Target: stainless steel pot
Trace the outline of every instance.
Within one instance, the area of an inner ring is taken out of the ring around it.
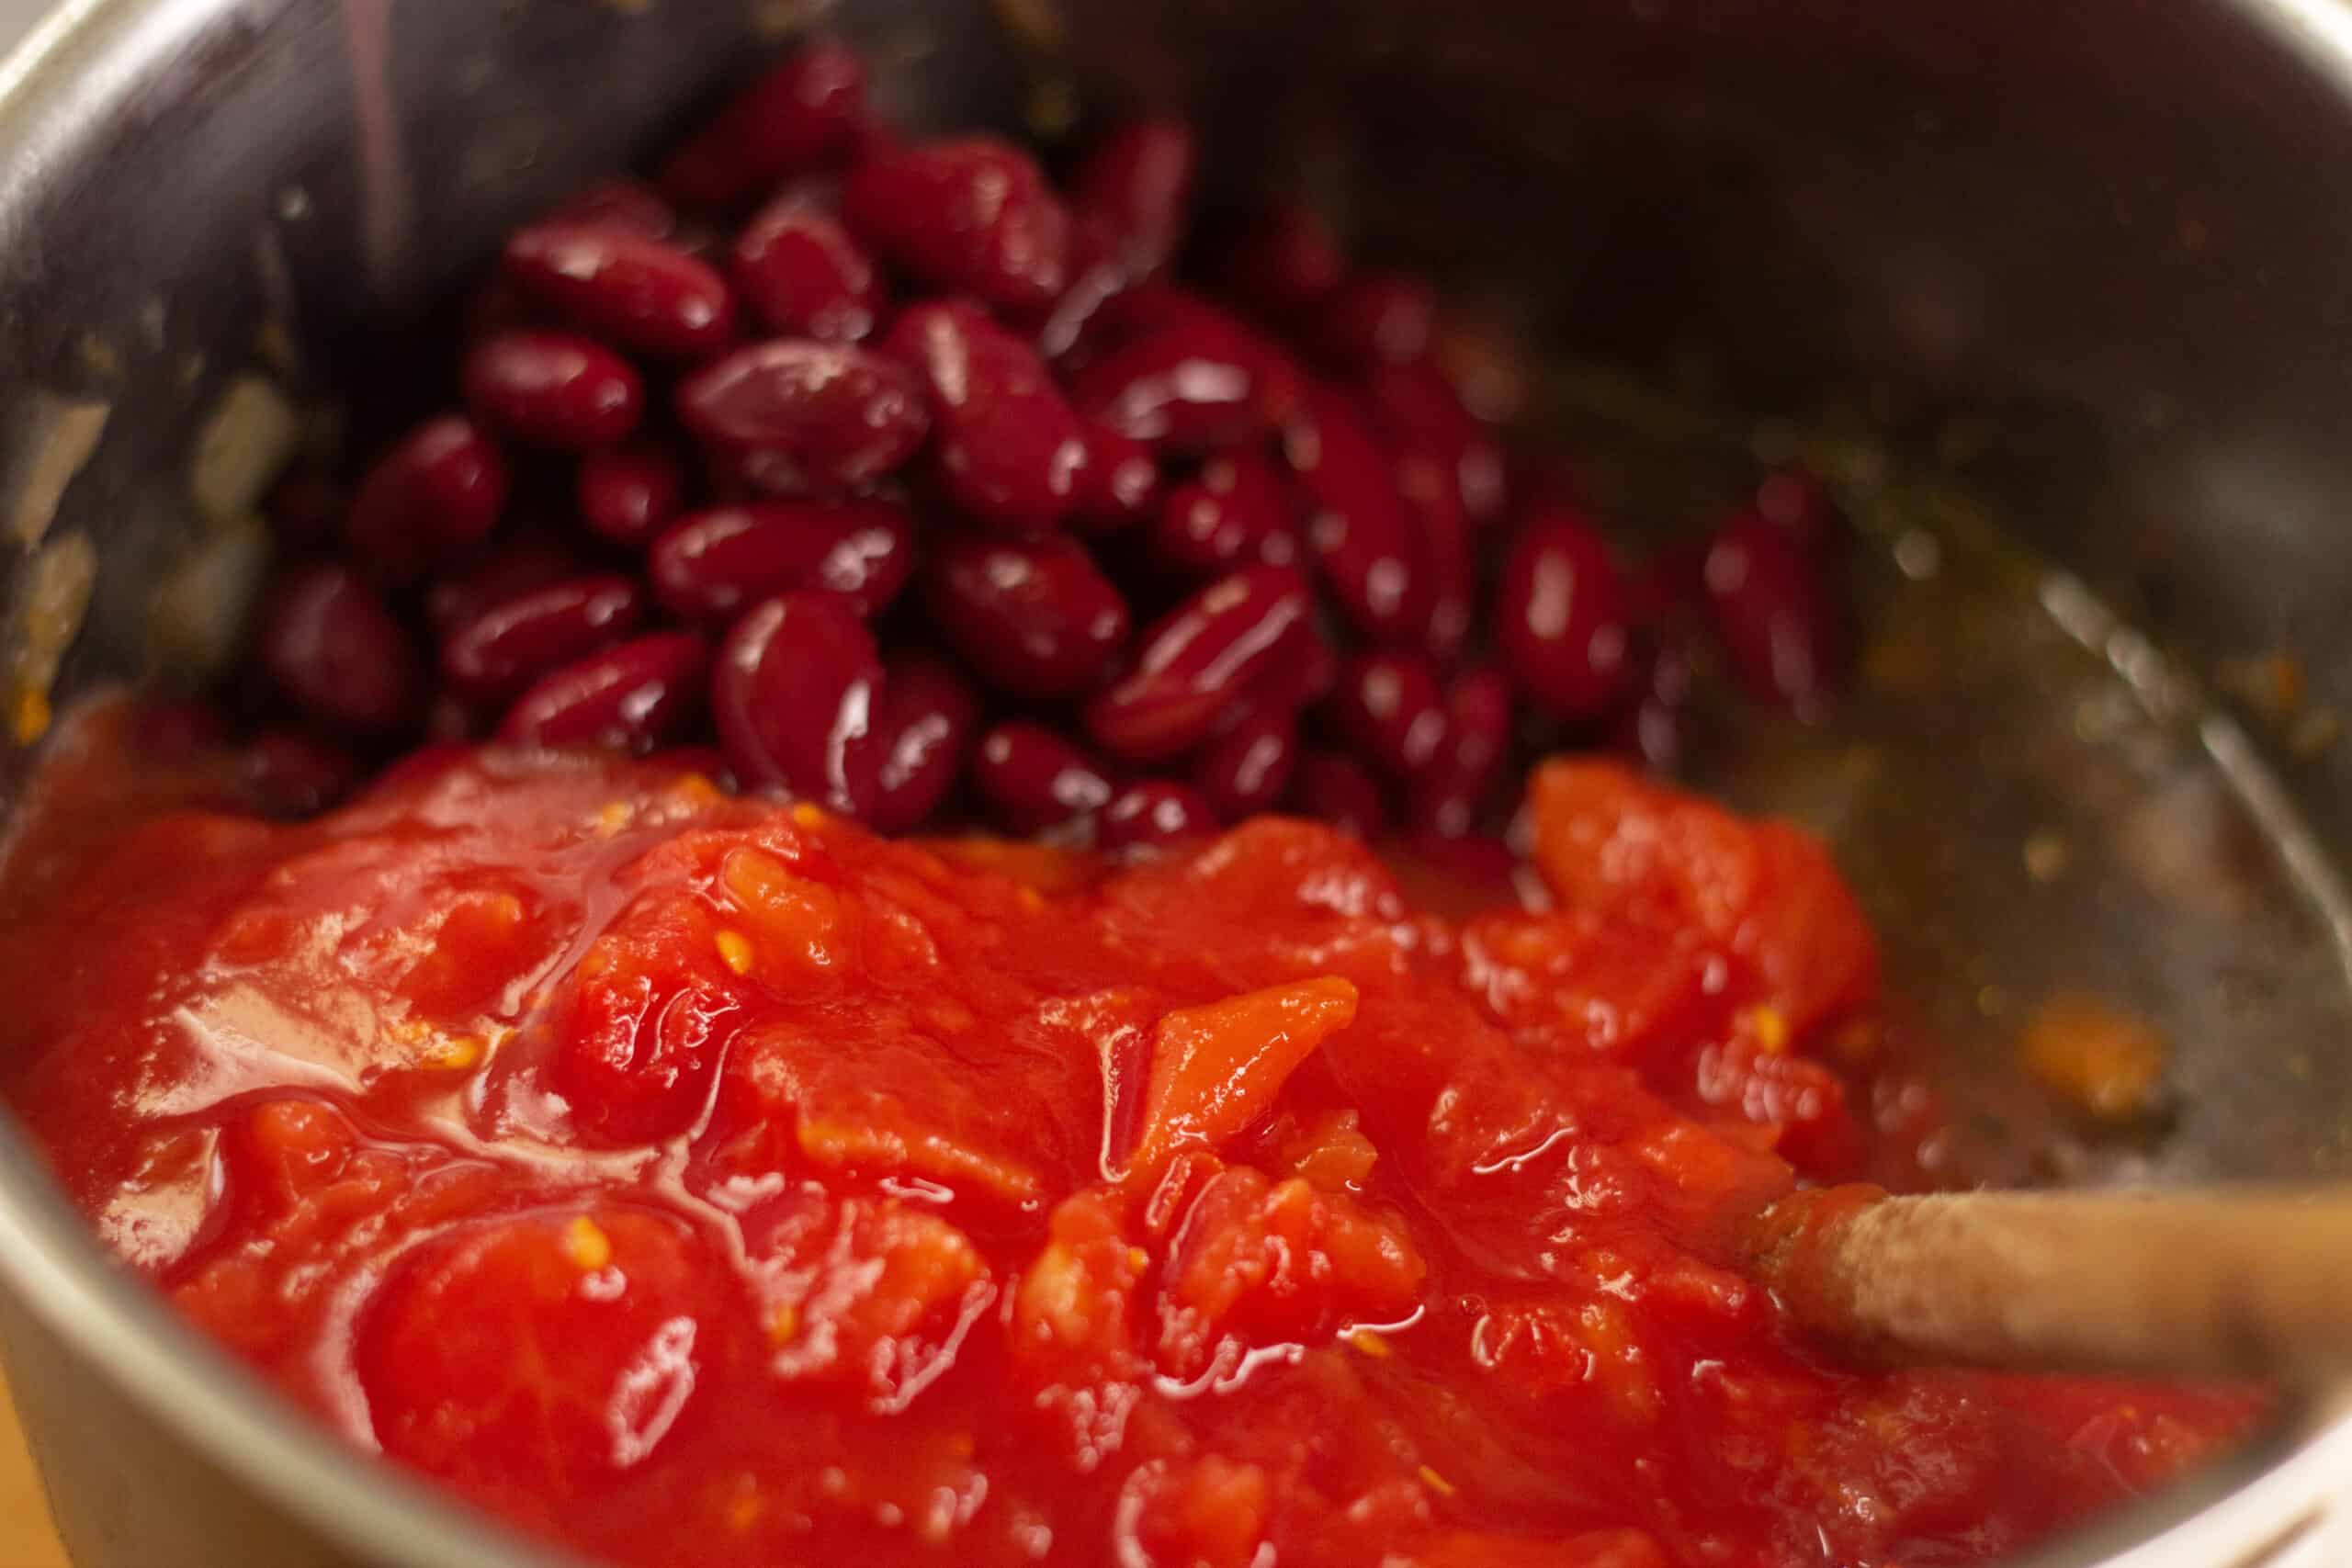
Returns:
[[[1432,7],[1389,0],[1003,0],[1001,18],[976,0],[73,0],[0,71],[0,602],[16,605],[0,657],[21,659],[33,626],[19,598],[94,542],[95,590],[55,694],[170,665],[187,647],[154,637],[157,579],[225,525],[189,506],[187,456],[224,382],[250,362],[368,388],[374,333],[411,319],[520,211],[656,142],[673,117],[776,34],[824,16],[882,62],[889,107],[920,125],[1050,118],[1069,97],[1186,107],[1204,121],[1217,170],[1344,194],[1373,233],[1489,301],[1545,351],[1632,369],[1698,425],[1736,430],[1743,408],[1874,433],[1837,448],[1846,482],[1886,498],[1893,528],[1957,559],[1986,511],[2070,572],[2008,566],[2004,611],[1931,674],[1861,705],[1880,784],[1814,802],[1898,932],[1964,928],[1980,972],[2033,981],[2074,972],[2134,994],[2180,1041],[2181,1113],[2163,1141],[2083,1162],[2090,1177],[2341,1174],[2352,1166],[2352,908],[2332,868],[2352,841],[2352,749],[2324,743],[2352,693],[2352,14],[2332,0],[1618,0]],[[69,1545],[90,1568],[548,1562],[293,1420],[103,1262],[13,1133],[0,1134],[0,1340]],[[2352,1422],[2310,1417],[2222,1472],[2061,1550],[2056,1560],[2144,1568],[2352,1562]],[[2306,687],[2293,714],[2212,696],[2200,677],[2278,649],[2300,654]],[[2071,888],[2023,896],[2014,838],[2056,820],[2087,847]],[[28,754],[0,746],[0,803],[20,784]],[[1949,982],[1951,953],[1919,944],[1909,966]],[[1898,618],[1966,597],[1934,586]]]

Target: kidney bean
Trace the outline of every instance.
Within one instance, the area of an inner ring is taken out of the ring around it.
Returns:
[[[1298,737],[1295,723],[1288,712],[1275,710],[1252,713],[1204,745],[1193,762],[1191,780],[1224,820],[1234,821],[1273,807],[1288,785],[1298,756]]]
[[[1071,374],[1071,399],[1081,412],[1123,434],[1163,451],[1208,452],[1264,439],[1298,407],[1299,377],[1286,355],[1253,332],[1212,308],[1198,304],[1178,318],[1146,329]]]
[[[1092,421],[1081,421],[1086,455],[1080,471],[1069,521],[1089,533],[1103,533],[1124,528],[1155,513],[1159,499],[1159,471],[1149,448],[1140,442]]]
[[[445,683],[462,699],[485,702],[507,697],[537,675],[629,635],[643,614],[643,594],[634,579],[615,575],[577,578],[530,592],[492,606],[453,629],[440,644],[440,668]]]
[[[543,222],[515,231],[502,253],[503,270],[520,288],[587,332],[634,352],[664,356],[688,356],[711,353],[732,338],[736,307],[727,282],[714,268],[682,248],[621,228]]]
[[[1753,509],[1764,518],[1788,532],[1806,551],[1819,559],[1830,559],[1847,538],[1847,523],[1841,511],[1817,479],[1803,470],[1790,469],[1769,474],[1754,490]]]
[[[967,303],[948,302],[913,306],[899,315],[884,342],[885,350],[922,376],[933,412],[935,467],[939,480],[959,507],[979,521],[1020,530],[1048,529],[1062,521],[1074,504],[1088,451],[1084,431],[1031,346]]]
[[[1346,261],[1333,234],[1322,220],[1300,205],[1282,205],[1268,209],[1222,241],[1210,260],[1211,270],[1227,289],[1255,310],[1270,319],[1284,319],[1317,306],[1339,287],[1346,272]]]
[[[1422,639],[1423,648],[1441,664],[1451,664],[1462,652],[1474,617],[1477,571],[1476,544],[1471,521],[1455,490],[1433,463],[1410,450],[1400,450],[1395,464],[1396,484],[1413,526],[1417,551],[1429,582],[1430,607]]]
[[[369,469],[351,500],[346,536],[360,559],[386,581],[403,583],[489,535],[505,507],[509,486],[506,464],[493,443],[470,420],[446,414],[427,421],[397,443]]]
[[[1035,320],[1032,340],[1039,353],[1067,374],[1088,361],[1102,348],[1105,319],[1115,302],[1137,283],[1117,254],[1117,239],[1091,221],[1077,223],[1071,230],[1069,266],[1070,281],[1047,310],[1016,312],[1016,325]]]
[[[1416,829],[1444,838],[1457,838],[1474,831],[1508,760],[1514,716],[1510,686],[1498,671],[1469,670],[1455,676],[1445,692],[1443,729],[1434,752],[1414,776],[1409,793],[1409,816]]]
[[[1063,536],[1006,540],[966,537],[943,540],[924,567],[924,606],[958,653],[989,684],[1012,695],[1034,698],[1072,695],[1092,688],[1125,644],[1131,623],[1125,601],[1083,549]]]
[[[876,330],[887,307],[886,290],[878,269],[836,217],[796,191],[772,202],[751,220],[737,235],[730,253],[730,272],[745,306],[770,330],[781,334],[842,343],[861,342]]]
[[[662,534],[648,553],[647,571],[658,600],[674,614],[693,618],[725,620],[755,601],[789,590],[820,591],[842,598],[857,615],[871,615],[895,598],[913,568],[911,523],[901,506],[875,497],[835,502],[802,501],[752,502],[689,513]]]
[[[782,787],[794,795],[861,819],[869,814],[876,799],[881,759],[875,722],[884,675],[874,636],[851,607],[835,595],[794,591],[762,602],[738,620],[722,646],[712,682],[713,710],[721,741],[733,771],[748,788]]]
[[[1808,717],[1816,712],[1842,676],[1849,650],[1842,612],[1823,574],[1792,531],[1750,508],[1736,514],[1713,536],[1705,557],[1702,576],[1713,628],[1741,686],[1754,698],[1784,705]]]
[[[822,39],[811,40],[752,83],[663,162],[658,182],[671,199],[690,207],[724,208],[759,193],[786,177],[829,165],[852,152],[865,111],[865,73],[860,60],[841,42]]]
[[[1352,759],[1335,752],[1306,749],[1296,760],[1287,797],[1291,809],[1369,842],[1385,833],[1389,818],[1381,789],[1370,773]]]
[[[1366,269],[1350,276],[1318,303],[1314,332],[1326,355],[1357,374],[1383,366],[1411,364],[1425,357],[1433,339],[1437,310],[1435,291],[1425,280],[1394,270]]]
[[[979,708],[970,687],[944,664],[934,659],[917,657],[892,661],[887,668],[882,695],[876,710],[874,727],[879,756],[874,798],[866,821],[879,832],[908,832],[933,814],[959,776]]]
[[[575,474],[575,506],[589,530],[616,545],[641,546],[679,511],[688,481],[684,462],[669,442],[641,439],[626,446],[587,453]]]
[[[1108,803],[1116,789],[1109,770],[1053,729],[1035,723],[1017,721],[997,725],[982,736],[972,760],[972,784],[999,817],[1014,833],[1035,833],[1096,811]]]
[[[641,182],[624,176],[614,176],[595,181],[558,203],[544,215],[542,222],[613,229],[657,241],[670,240],[678,228],[676,213],[656,190]]]
[[[1623,688],[1628,672],[1629,595],[1606,543],[1581,513],[1556,506],[1531,513],[1521,524],[1503,567],[1496,607],[1498,648],[1521,691],[1555,716],[1567,720],[1589,719],[1606,712]]]
[[[1159,844],[1215,832],[1218,825],[1216,811],[1204,795],[1188,784],[1164,780],[1147,780],[1130,785],[1117,793],[1097,817],[1097,844],[1106,852],[1140,845]]]
[[[1678,646],[1668,644],[1645,649],[1637,660],[1630,699],[1622,704],[1611,726],[1607,742],[1611,750],[1665,774],[1678,771],[1683,759],[1692,677],[1689,658]]]
[[[1071,209],[1112,238],[1113,252],[1129,277],[1142,281],[1164,270],[1182,243],[1197,163],[1197,144],[1189,126],[1175,119],[1148,118],[1128,122],[1109,134],[1080,164],[1072,181]]]
[[[347,530],[351,496],[333,476],[306,464],[294,467],[277,479],[264,501],[263,511],[276,542],[285,550],[309,554],[329,547]]]
[[[1359,632],[1377,644],[1417,642],[1427,633],[1430,606],[1430,584],[1386,457],[1344,391],[1320,383],[1306,389],[1300,418],[1285,432],[1284,451],[1310,509],[1306,536],[1340,607]]]
[[[458,627],[497,604],[582,573],[585,569],[574,552],[545,535],[529,535],[503,544],[460,573],[441,578],[427,590],[424,600],[425,619],[436,639],[446,640]]]
[[[1430,763],[1446,731],[1445,701],[1433,669],[1424,657],[1400,653],[1361,654],[1342,662],[1337,686],[1327,706],[1334,731],[1355,751],[1399,780],[1415,776]]]
[[[1382,365],[1365,381],[1367,394],[1383,430],[1404,460],[1428,465],[1435,482],[1451,484],[1467,517],[1482,525],[1502,515],[1508,494],[1506,454],[1493,432],[1464,407],[1446,377],[1429,364]]]
[[[643,383],[637,371],[616,355],[589,339],[550,331],[511,330],[486,336],[466,356],[463,377],[468,407],[492,425],[532,445],[575,450],[616,445],[633,431],[643,411]]]
[[[1062,293],[1069,279],[1069,215],[1029,155],[999,138],[977,134],[876,151],[849,174],[842,193],[842,212],[852,230],[894,267],[939,290],[974,294],[988,303],[1018,310],[1043,310]]]
[[[399,731],[415,721],[424,696],[416,656],[404,628],[372,589],[345,566],[324,564],[304,569],[277,586],[263,621],[257,645],[261,667],[281,691],[309,716],[343,730],[379,736]]]
[[[1249,701],[1255,707],[1295,714],[1329,696],[1337,687],[1340,673],[1340,657],[1310,615],[1292,626],[1277,646],[1267,671],[1253,685]]]
[[[1208,735],[1227,704],[1246,693],[1272,668],[1286,636],[1310,615],[1311,598],[1305,578],[1292,569],[1260,566],[1238,570],[1204,587],[1183,602],[1146,634],[1129,672],[1087,705],[1083,720],[1093,738],[1113,753],[1145,762],[1167,759],[1190,750]]]
[[[902,365],[855,347],[798,339],[776,339],[737,349],[678,384],[677,409],[688,430],[723,453],[749,460],[749,476],[766,489],[853,489],[895,470],[920,446],[930,423],[919,379]]]
[[[592,747],[643,754],[684,732],[700,710],[709,652],[702,637],[690,632],[661,632],[639,637],[590,654],[537,680],[513,704],[496,730],[502,743],[554,747]]]
[[[350,752],[312,737],[287,730],[266,730],[255,736],[243,752],[242,784],[256,807],[272,816],[304,817],[322,811],[349,795],[362,775],[360,763]]]
[[[1193,479],[1170,489],[1155,521],[1151,539],[1157,557],[1191,572],[1216,575],[1243,564],[1295,565],[1302,560],[1306,548],[1295,525],[1293,495],[1283,472],[1272,460],[1254,451],[1241,451],[1211,457]]]

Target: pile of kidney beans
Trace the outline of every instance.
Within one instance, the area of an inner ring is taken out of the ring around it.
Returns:
[[[859,60],[819,40],[766,72],[643,182],[602,182],[514,232],[467,311],[454,400],[390,444],[347,486],[320,469],[287,475],[269,502],[281,554],[251,660],[275,718],[254,755],[292,805],[321,804],[356,766],[431,736],[644,750],[715,742],[738,785],[783,788],[891,831],[952,818],[1121,846],[1282,807],[1353,827],[1455,837],[1491,829],[1531,746],[1619,744],[1663,764],[1676,750],[1690,627],[1710,626],[1730,671],[1756,696],[1802,707],[1826,690],[1841,662],[1840,607],[1823,568],[1835,515],[1810,480],[1773,475],[1703,545],[1629,571],[1551,465],[1519,461],[1440,369],[1441,305],[1421,277],[1354,263],[1303,209],[1266,209],[1195,241],[1187,231],[1196,146],[1182,123],[1141,119],[1100,138],[1057,187],[1028,151],[988,134],[906,142],[869,117]],[[1180,254],[1208,288],[1170,281]]]

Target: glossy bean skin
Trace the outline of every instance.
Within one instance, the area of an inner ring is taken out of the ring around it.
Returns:
[[[961,657],[992,687],[1010,695],[1036,699],[1080,694],[1095,686],[1125,644],[1131,625],[1125,602],[1084,549],[1064,537],[1000,539],[967,536],[942,541],[934,547],[923,572],[923,601],[933,618]]]
[[[1147,780],[1132,784],[1118,792],[1096,817],[1096,843],[1103,851],[1162,844],[1215,832],[1219,822],[1210,801],[1198,790],[1188,784],[1168,780]]]
[[[1284,450],[1308,511],[1306,536],[1326,582],[1357,631],[1374,644],[1397,645],[1419,642],[1426,633],[1430,609],[1430,583],[1387,457],[1347,392],[1329,384],[1316,384],[1305,395],[1299,420],[1285,433]]]
[[[797,339],[775,339],[734,350],[678,383],[677,412],[687,429],[719,453],[743,461],[747,477],[765,489],[796,491],[854,489],[894,471],[919,449],[930,424],[920,379],[902,365],[853,346]]]
[[[1820,713],[1843,676],[1849,654],[1843,611],[1820,568],[1792,531],[1750,508],[1733,516],[1711,539],[1701,571],[1710,622],[1735,677],[1747,695],[1810,717]]]
[[[1249,327],[1205,303],[1164,289],[1145,298],[1176,304],[1135,306],[1154,314],[1138,326],[1131,314],[1121,342],[1070,375],[1071,400],[1082,413],[1129,437],[1163,452],[1208,453],[1269,438],[1297,410],[1301,394],[1300,375],[1286,355]]]
[[[1498,644],[1518,688],[1544,710],[1563,720],[1580,721],[1605,715],[1625,685],[1630,636],[1629,594],[1605,540],[1583,514],[1564,505],[1535,511],[1521,523],[1503,567],[1496,604]]]
[[[425,619],[436,640],[446,640],[462,625],[500,604],[589,571],[577,554],[563,542],[547,535],[535,533],[503,542],[460,572],[434,581],[424,599]]]
[[[1443,728],[1434,752],[1413,775],[1408,792],[1408,817],[1416,831],[1442,838],[1457,838],[1475,832],[1508,762],[1513,726],[1513,698],[1508,681],[1498,670],[1465,670],[1449,681],[1443,699]]]
[[[981,737],[973,755],[971,775],[974,787],[1009,830],[1034,834],[1085,817],[1107,805],[1117,790],[1111,770],[1055,730],[1033,722],[1014,721],[995,726]]]
[[[1128,122],[1115,130],[1090,152],[1072,179],[1071,207],[1075,215],[1108,237],[1113,255],[1129,279],[1143,281],[1162,272],[1181,247],[1199,156],[1196,141],[1188,124],[1170,118],[1146,118]]]
[[[853,169],[842,187],[842,214],[852,231],[898,270],[944,292],[970,294],[989,304],[1019,311],[1043,310],[1059,297],[1069,279],[1070,223],[1067,210],[1029,154],[999,138],[973,134],[880,150]]]
[[[850,154],[865,116],[865,72],[859,57],[837,41],[820,39],[808,43],[745,87],[662,163],[657,183],[669,198],[693,208],[725,208],[755,195],[790,175],[825,167]]]
[[[838,343],[862,342],[876,330],[888,306],[882,273],[837,217],[803,196],[792,192],[770,203],[740,231],[729,252],[730,273],[745,310],[773,333]]]
[[[657,440],[640,440],[626,446],[590,452],[582,457],[574,480],[574,502],[581,518],[590,531],[613,543],[632,547],[646,544],[676,514],[684,500],[688,481],[684,462],[670,443]]]
[[[969,303],[948,301],[914,305],[901,313],[884,340],[883,349],[922,377],[932,412],[933,471],[943,488],[967,516],[1007,529],[1030,532],[1057,526],[1076,504],[1088,450],[1085,431],[1032,347]]]
[[[1069,523],[1081,531],[1093,535],[1119,531],[1154,515],[1160,501],[1160,473],[1149,446],[1092,421],[1081,421],[1086,453],[1072,503]]]
[[[628,230],[605,225],[545,222],[519,229],[506,241],[502,258],[504,271],[524,291],[593,335],[635,353],[673,357],[706,355],[725,345],[733,335],[736,312],[733,293],[718,271],[683,248]]]
[[[552,747],[592,747],[642,755],[683,734],[701,710],[709,660],[708,645],[693,633],[658,632],[621,642],[563,666],[534,682],[513,703],[497,729],[497,739],[505,744]]]
[[[1273,809],[1288,788],[1300,750],[1296,724],[1288,712],[1271,710],[1250,714],[1203,747],[1193,761],[1190,780],[1224,820],[1234,823],[1254,814]]]
[[[1084,722],[1094,739],[1115,755],[1147,763],[1180,755],[1206,738],[1228,703],[1246,694],[1273,666],[1285,637],[1310,615],[1310,594],[1303,576],[1289,568],[1253,567],[1229,574],[1193,594],[1144,636],[1129,672],[1087,705]]]
[[[1347,272],[1346,259],[1329,226],[1304,206],[1289,204],[1271,207],[1221,239],[1210,261],[1211,271],[1224,288],[1253,310],[1272,320],[1314,309],[1339,288]]]
[[[1437,313],[1435,291],[1425,279],[1391,269],[1365,269],[1350,276],[1318,303],[1315,331],[1326,356],[1343,367],[1360,375],[1382,366],[1412,365],[1427,356],[1434,337]]]
[[[323,564],[300,570],[277,587],[266,610],[256,646],[261,668],[302,713],[337,730],[368,736],[394,734],[415,722],[424,695],[417,658],[407,633],[374,590],[345,566]]]
[[[711,685],[713,713],[729,765],[746,788],[779,787],[799,797],[862,819],[871,812],[876,796],[881,754],[875,721],[885,676],[873,634],[850,606],[834,595],[795,591],[762,602],[740,617],[721,646]]]
[[[534,330],[509,330],[486,335],[469,354],[462,371],[468,406],[489,424],[529,445],[578,452],[619,444],[635,429],[644,410],[642,377],[626,360],[591,339],[569,333]]]
[[[978,716],[978,702],[969,685],[943,660],[915,655],[891,661],[886,668],[883,691],[875,719],[878,755],[875,789],[866,821],[878,831],[895,833],[913,830],[939,807],[961,773]]]
[[[646,571],[662,605],[687,618],[723,621],[757,601],[788,590],[820,591],[839,596],[859,615],[872,615],[897,596],[913,569],[913,530],[904,508],[879,497],[831,501],[764,501],[708,509],[682,516],[662,534],[648,552]]]
[[[1435,757],[1447,728],[1444,696],[1434,668],[1421,656],[1393,652],[1359,655],[1342,663],[1336,689],[1325,705],[1332,728],[1353,752],[1400,781],[1422,773]]]
[[[626,176],[613,176],[593,182],[555,205],[543,215],[544,222],[615,229],[652,240],[670,240],[678,229],[677,215],[662,195],[649,185]]]
[[[1297,565],[1305,558],[1305,545],[1297,528],[1292,490],[1282,469],[1261,452],[1244,450],[1216,456],[1203,464],[1196,477],[1170,490],[1155,520],[1151,538],[1156,557],[1192,574],[1216,575],[1245,564]]]
[[[439,667],[446,688],[468,702],[492,702],[511,695],[536,677],[630,635],[643,616],[644,592],[635,579],[616,574],[572,579],[535,590],[487,608],[454,628],[440,643]]]
[[[1329,697],[1336,689],[1342,671],[1340,655],[1310,615],[1295,624],[1283,637],[1272,655],[1267,671],[1254,683],[1248,702],[1259,707],[1296,714]]]
[[[1679,645],[1668,643],[1645,649],[1637,655],[1628,694],[1611,723],[1607,739],[1610,750],[1657,773],[1671,776],[1680,769],[1686,754],[1693,680],[1689,656]]]
[[[347,520],[347,540],[356,555],[386,581],[406,582],[488,536],[505,507],[509,491],[508,465],[493,442],[477,423],[461,416],[445,415],[426,421],[397,443],[371,467],[352,497]]]
[[[1363,765],[1343,753],[1309,749],[1302,751],[1295,764],[1287,798],[1289,808],[1370,842],[1385,834],[1390,816],[1379,784]]]
[[[1402,461],[1427,464],[1432,484],[1450,484],[1470,521],[1482,525],[1501,517],[1509,500],[1508,464],[1501,442],[1487,424],[1467,410],[1442,374],[1428,364],[1385,365],[1366,377],[1366,394],[1381,429]]]

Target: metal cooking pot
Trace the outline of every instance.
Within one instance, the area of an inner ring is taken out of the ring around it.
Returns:
[[[868,48],[889,109],[918,126],[1052,119],[1073,100],[1185,107],[1205,127],[1211,169],[1343,194],[1378,240],[1495,305],[1527,344],[1627,372],[1724,425],[1744,409],[1869,428],[1841,477],[1932,476],[1901,492],[1935,517],[1896,521],[1913,578],[1985,514],[2067,572],[2009,566],[2005,610],[1922,677],[1861,705],[1861,730],[1887,743],[1824,815],[1902,950],[1914,933],[1960,928],[1984,973],[2036,983],[2072,973],[2130,994],[2172,1029],[2182,1103],[2166,1135],[2061,1172],[2092,1179],[2341,1174],[2352,1168],[2352,908],[2332,868],[2352,843],[2352,748],[2329,743],[2331,716],[2352,707],[2352,13],[2331,0],[1707,0],[1424,6],[1396,0],[73,0],[0,69],[0,671],[15,683],[55,649],[22,596],[93,559],[96,581],[53,695],[166,666],[185,647],[154,640],[156,581],[217,527],[188,504],[188,453],[226,381],[251,364],[368,389],[378,343],[489,250],[501,226],[591,174],[630,161],[777,36],[820,18]],[[104,1262],[14,1133],[0,1127],[0,1341],[69,1546],[89,1568],[552,1563],[294,1419]],[[2236,1463],[2060,1550],[2052,1561],[2147,1568],[2352,1562],[2352,1422],[2306,1414]],[[2075,833],[2082,874],[2055,891],[2021,892],[2014,829]],[[2291,713],[2209,679],[2284,649],[2301,660]],[[1910,968],[1951,989],[1951,953],[1913,944]],[[0,805],[20,786],[30,754],[0,742]],[[1931,582],[1900,623],[1967,598]]]

